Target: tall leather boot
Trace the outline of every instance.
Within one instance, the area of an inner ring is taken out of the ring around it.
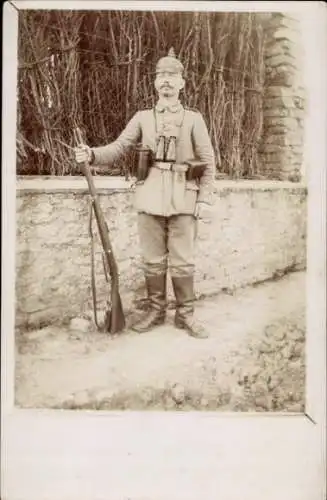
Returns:
[[[149,276],[145,277],[148,300],[149,300],[149,309],[144,317],[133,325],[131,328],[135,331],[141,333],[149,331],[154,327],[164,323],[166,315],[166,294],[167,284],[166,274],[161,274],[163,275]]]
[[[185,329],[190,336],[201,339],[208,338],[208,334],[201,324],[194,319],[194,303],[195,299],[194,290],[194,280],[193,276],[187,276],[185,277],[173,277],[172,282],[176,300],[175,326],[178,328]]]

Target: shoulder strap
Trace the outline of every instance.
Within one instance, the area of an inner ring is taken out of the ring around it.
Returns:
[[[200,111],[198,109],[186,106],[184,106],[184,109],[188,111],[191,111],[196,113],[200,113]]]

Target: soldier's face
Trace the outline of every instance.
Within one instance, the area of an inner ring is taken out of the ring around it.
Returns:
[[[157,72],[155,82],[155,87],[160,97],[173,97],[178,96],[179,92],[184,86],[184,80],[181,75],[182,74],[167,70],[162,70],[164,71]]]

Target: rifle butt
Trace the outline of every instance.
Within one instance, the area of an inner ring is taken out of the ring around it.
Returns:
[[[105,325],[105,330],[110,333],[113,334],[119,333],[125,329],[126,323],[125,316],[120,295],[117,293],[113,299],[112,302],[111,310],[106,312]]]

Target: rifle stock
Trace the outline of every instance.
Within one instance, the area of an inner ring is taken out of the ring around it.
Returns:
[[[119,290],[119,276],[118,269],[109,236],[109,229],[104,217],[91,173],[88,162],[84,162],[81,166],[83,174],[86,178],[91,196],[92,204],[104,253],[104,256],[111,279],[110,309],[105,312],[104,329],[113,334],[120,332],[125,328],[125,317]],[[83,143],[80,130],[76,129],[75,131],[78,142]]]

